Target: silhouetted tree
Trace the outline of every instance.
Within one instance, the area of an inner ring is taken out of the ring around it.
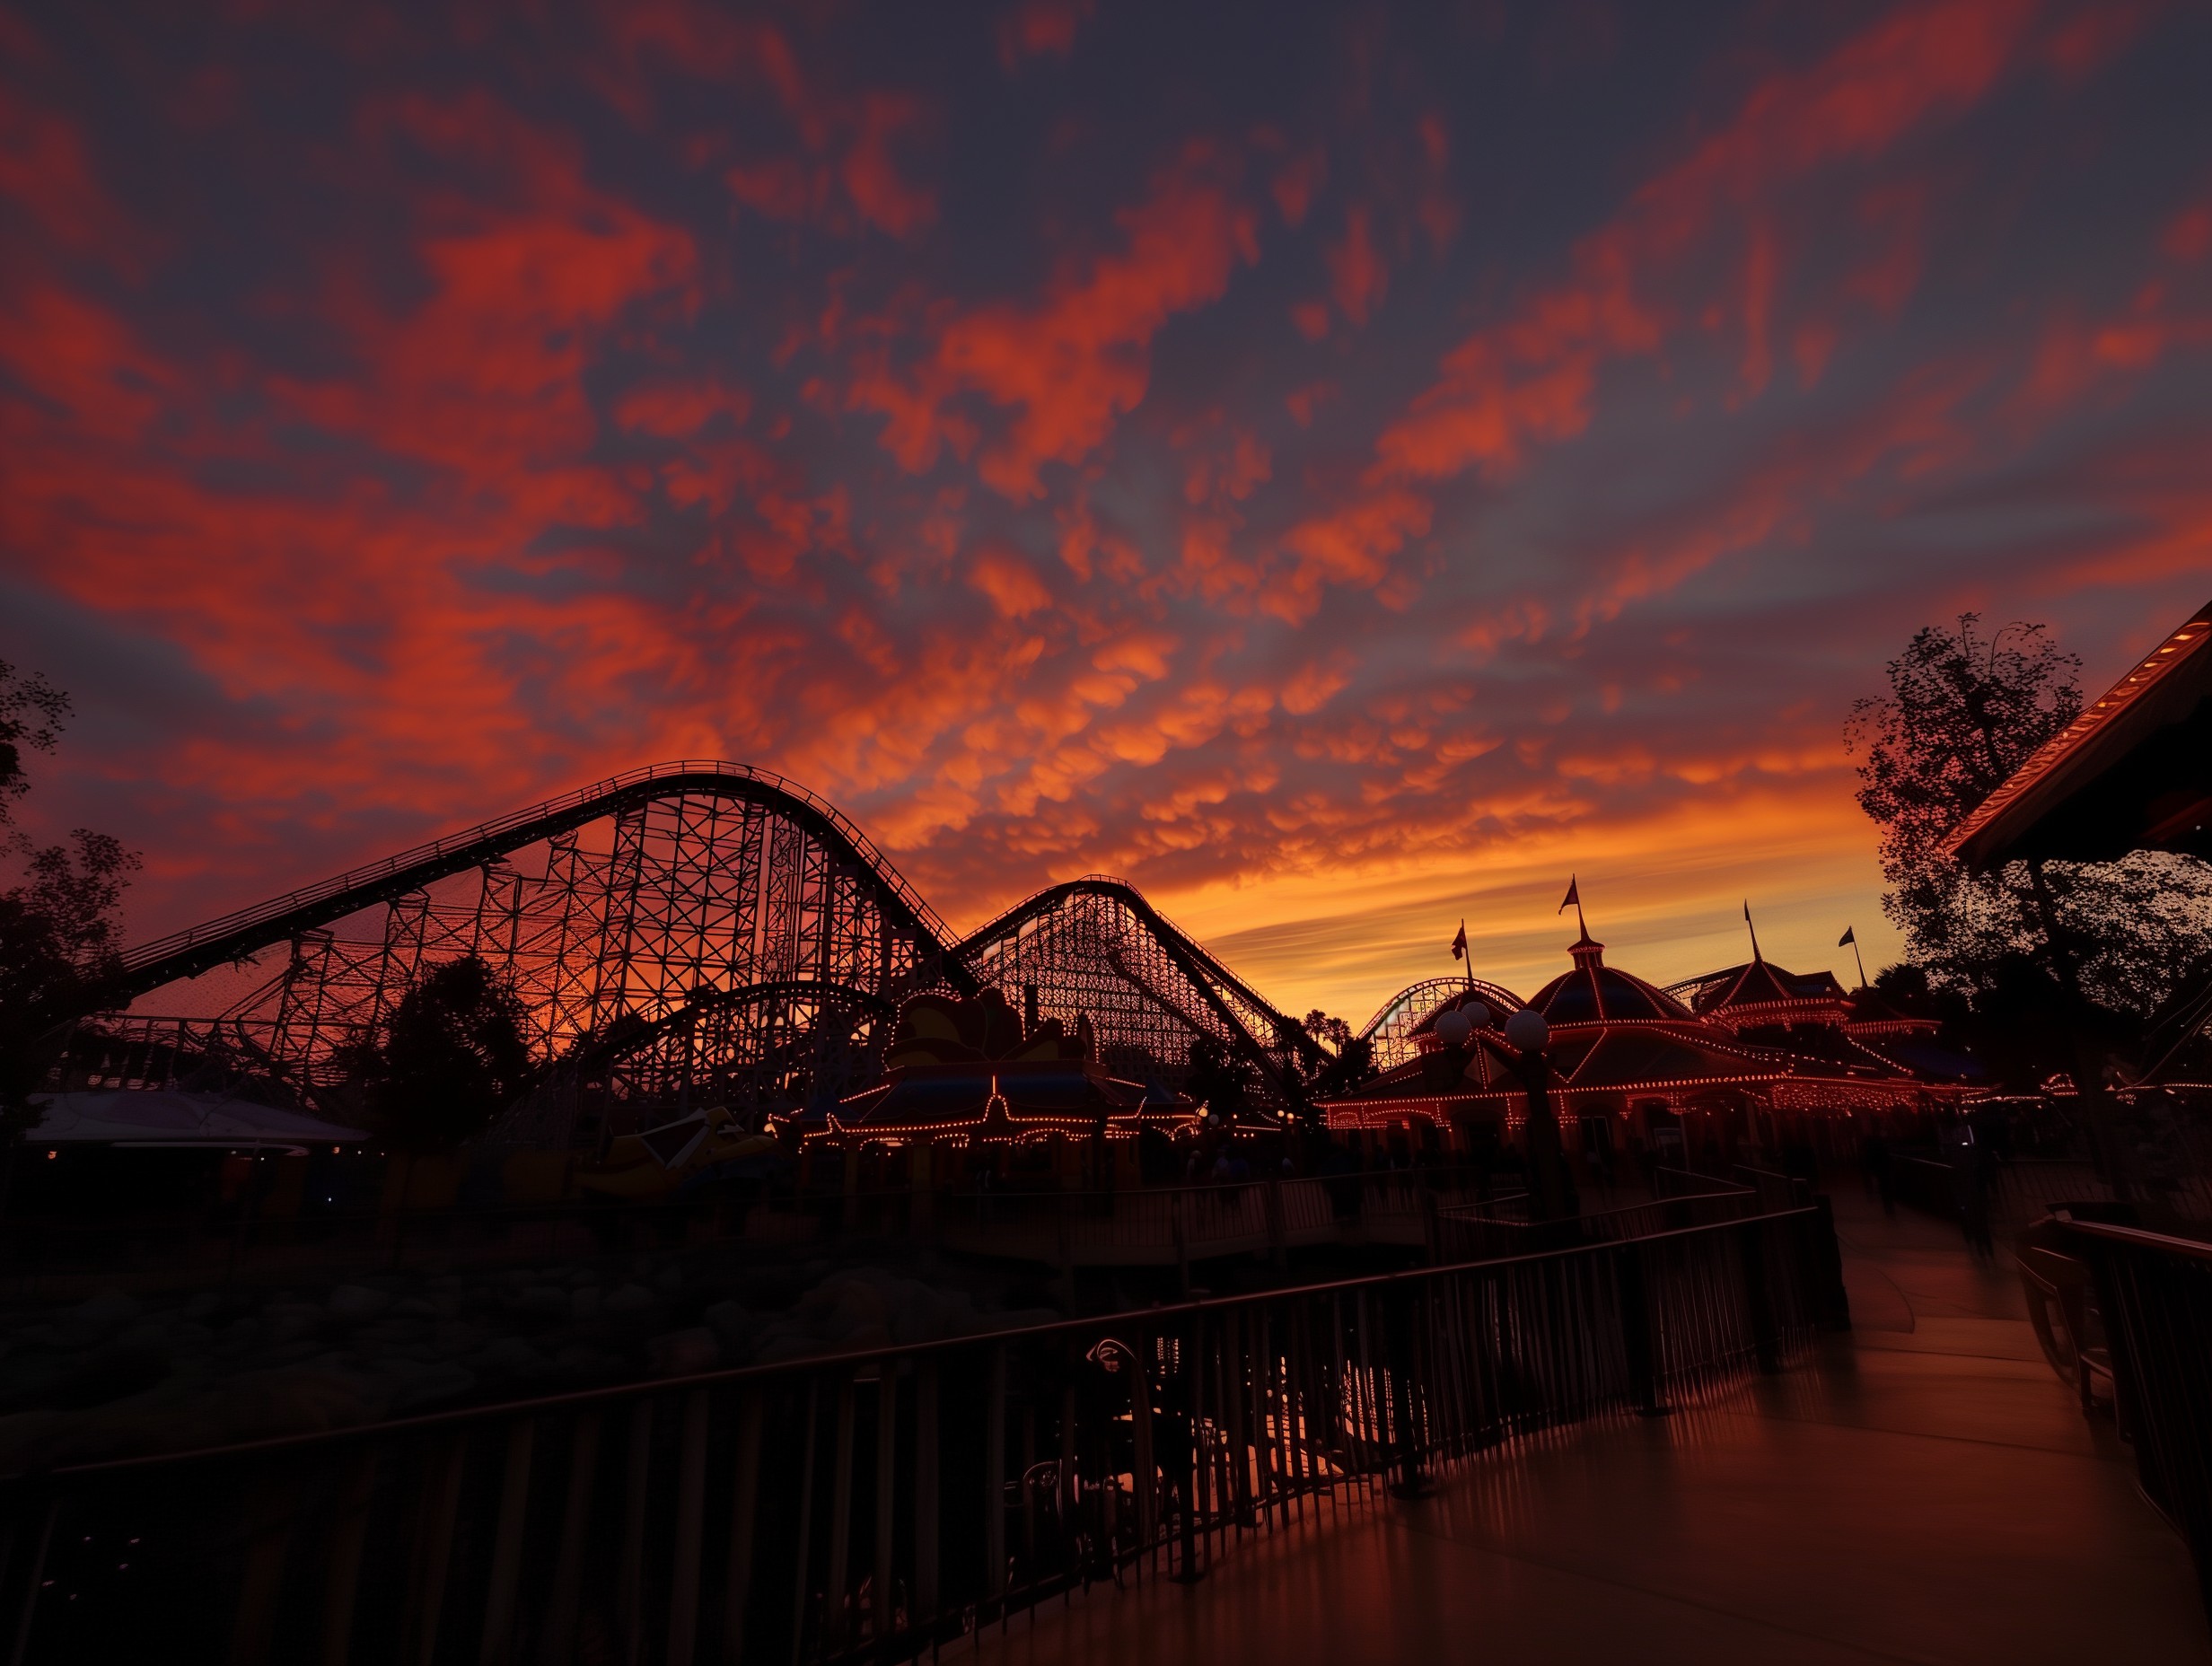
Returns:
[[[22,673],[7,662],[0,661],[0,829],[11,828],[13,803],[29,789],[22,757],[24,748],[51,753],[57,743],[59,731],[71,711],[66,697],[38,673]]]
[[[470,955],[438,965],[410,986],[377,1033],[357,1046],[348,1064],[361,1088],[365,1108],[382,1136],[408,1153],[447,1149],[484,1130],[526,1086],[531,1072],[524,1006],[512,988],[479,957]]]
[[[0,855],[17,870],[17,882],[0,893],[0,1209],[4,1206],[15,1150],[35,1118],[30,1102],[65,1042],[72,1022],[115,1003],[120,972],[117,907],[140,859],[110,836],[79,829],[66,845],[37,846],[13,824],[13,810],[28,788],[24,750],[51,753],[70,709],[66,697],[41,678],[0,662]]]
[[[1339,1053],[1354,1039],[1354,1031],[1347,1022],[1316,1008],[1309,1012],[1304,1022],[1304,1027],[1308,1034],[1326,1043]]]
[[[1346,1092],[1361,1085],[1379,1074],[1374,1060],[1373,1042],[1365,1038],[1349,1036],[1341,1044],[1335,1057],[1323,1065],[1314,1083],[1314,1093],[1323,1098]]]
[[[1970,612],[1953,628],[1926,627],[1887,667],[1889,695],[1856,703],[1846,728],[1848,749],[1860,756],[1858,802],[1881,829],[1885,911],[1905,934],[1909,957],[1936,985],[1973,993],[1995,988],[2000,966],[2022,955],[2037,961],[2093,1028],[2096,1005],[2143,1015],[2163,1001],[2177,972],[2212,946],[2212,867],[2191,859],[2144,852],[2109,864],[2018,860],[1988,875],[1971,875],[1940,850],[1943,838],[2082,709],[2078,657],[2060,651],[2041,625],[2011,624],[1983,639]],[[2006,978],[2016,995],[2021,976],[2016,967]]]
[[[1257,1074],[1249,1061],[1233,1053],[1213,1038],[1200,1036],[1190,1044],[1185,1092],[1233,1127],[1257,1092]]]

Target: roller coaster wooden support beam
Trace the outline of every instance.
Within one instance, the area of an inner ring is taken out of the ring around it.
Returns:
[[[850,820],[807,789],[771,772],[722,761],[681,761],[645,767],[257,905],[137,946],[124,956],[124,993],[131,997],[241,959],[374,905],[391,905],[443,879],[496,864],[515,850],[658,799],[694,795],[727,798],[761,804],[872,872],[882,886],[881,906],[938,951],[943,976],[965,986],[965,974],[945,951],[951,935],[944,922]]]

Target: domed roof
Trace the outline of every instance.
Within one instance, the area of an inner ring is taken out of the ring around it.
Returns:
[[[1659,988],[1602,962],[1602,944],[1589,938],[1586,933],[1569,949],[1575,961],[1572,969],[1544,986],[1528,1004],[1555,1030],[1567,1026],[1603,1022],[1694,1021],[1690,1010]]]

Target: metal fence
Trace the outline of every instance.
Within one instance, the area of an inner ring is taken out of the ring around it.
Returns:
[[[2093,1269],[2102,1327],[2110,1344],[2111,1372],[2120,1419],[2132,1443],[2142,1489],[2189,1542],[2208,1616],[2212,1618],[2212,1244],[2061,1217],[2063,1239]]]
[[[1421,1490],[1432,1476],[1526,1432],[1616,1411],[1648,1409],[1745,1369],[1773,1369],[1820,1324],[1845,1322],[1825,1214],[1801,1209],[1544,1255],[1315,1285],[961,1340],[724,1372],[216,1451],[82,1467],[0,1483],[0,1635],[18,1662],[122,1659],[349,1662],[815,1661],[908,1658],[1093,1581],[1199,1577],[1234,1539],[1395,1490]]]
[[[1632,1204],[1552,1221],[1527,1219],[1525,1200],[1440,1206],[1436,1213],[1434,1244],[1439,1259],[1455,1261],[1526,1254],[1589,1243],[1610,1242],[1742,1218],[1760,1212],[1759,1196],[1751,1187],[1708,1181],[1705,1191],[1672,1193]]]

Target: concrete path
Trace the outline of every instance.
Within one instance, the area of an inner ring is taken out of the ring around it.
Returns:
[[[1953,1228],[1901,1213],[1892,1221],[1848,1195],[1837,1200],[1857,1330],[1801,1366],[1657,1421],[1622,1421],[1548,1437],[1472,1467],[1425,1502],[1321,1512],[1312,1526],[1249,1541],[1194,1588],[1151,1581],[1123,1593],[1106,1589],[983,1639],[984,1659],[1165,1666],[1284,1666],[1301,1662],[2205,1662],[2212,1656],[2184,1546],[2140,1498],[2110,1424],[2088,1424],[2039,1355],[2007,1265],[1972,1258]]]

